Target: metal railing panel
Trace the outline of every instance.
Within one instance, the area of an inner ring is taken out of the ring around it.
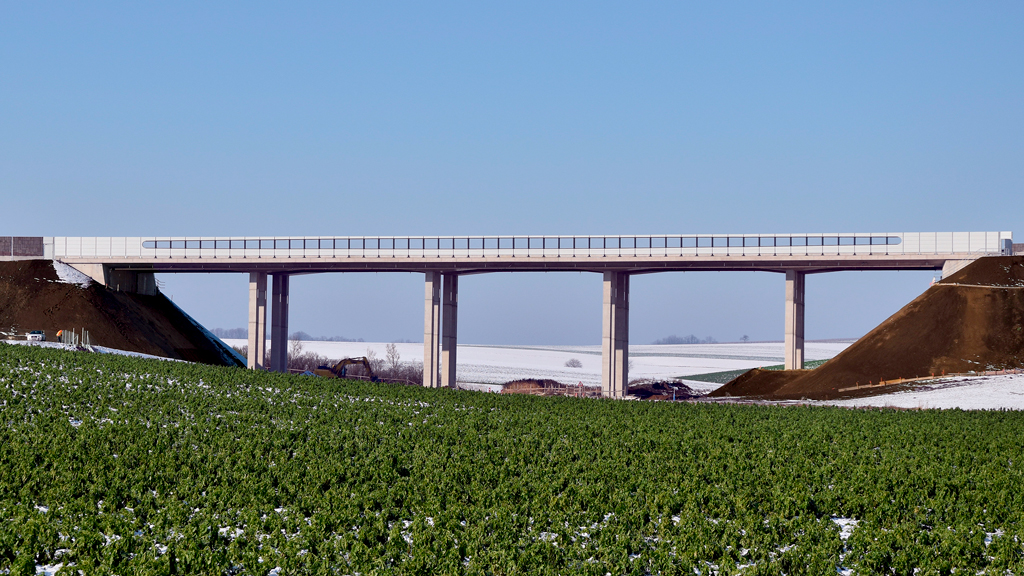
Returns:
[[[897,253],[904,254],[908,254],[919,253],[921,250],[921,242],[922,234],[912,233],[910,234],[905,234],[901,235],[902,243],[899,245],[902,249]],[[889,254],[895,253],[894,250],[890,249]]]
[[[996,242],[989,246],[986,232],[969,232],[968,234],[969,251],[973,252],[986,251],[995,251]]]
[[[109,250],[111,255],[117,257],[125,257],[127,253],[128,238],[122,238],[114,237],[109,239]]]
[[[125,247],[125,256],[131,258],[138,258],[143,256],[142,238],[136,237],[126,238]]]
[[[953,252],[970,252],[970,238],[969,234],[959,233],[953,233],[951,242],[952,248],[948,251]]]
[[[81,255],[84,257],[97,257],[97,244],[98,238],[94,237],[87,237],[82,239],[80,247]]]

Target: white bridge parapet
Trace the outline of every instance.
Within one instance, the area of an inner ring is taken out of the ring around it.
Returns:
[[[458,284],[459,274],[511,271],[590,271],[604,275],[602,389],[607,396],[622,397],[628,393],[629,275],[670,271],[732,270],[785,272],[785,324],[786,369],[803,367],[805,274],[847,270],[941,270],[949,274],[979,257],[1014,254],[1011,232],[907,232],[898,233],[747,234],[676,234],[592,236],[434,236],[140,237],[0,237],[0,261],[39,257],[61,260],[111,287],[146,294],[156,294],[154,272],[242,272],[250,274],[249,366],[262,368],[267,318],[267,301],[273,305],[271,367],[284,370],[288,320],[288,277],[294,273],[406,271],[426,274],[424,386],[455,386]],[[267,298],[267,274],[273,275],[274,296]]]
[[[58,259],[166,260],[199,259],[351,259],[398,258],[429,259],[556,258],[561,259],[632,258],[836,256],[891,256],[961,254],[985,255],[1012,252],[1012,234],[1008,232],[917,232],[913,233],[837,233],[803,234],[685,235],[675,234],[595,236],[499,236],[273,237],[61,237],[43,238],[47,256]]]

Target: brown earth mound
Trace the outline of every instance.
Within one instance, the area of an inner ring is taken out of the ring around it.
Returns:
[[[642,400],[683,400],[701,396],[685,385],[675,382],[643,381],[637,381],[629,384],[628,393]]]
[[[711,397],[768,397],[780,388],[799,377],[805,375],[810,370],[770,370],[755,368],[744,373],[706,396]]]
[[[164,357],[218,365],[242,365],[239,358],[163,295],[148,296],[114,291],[96,283],[83,287],[62,282],[55,271],[53,262],[48,260],[0,262],[0,331],[12,334],[21,334],[35,330],[43,330],[48,341],[56,340],[57,330],[88,330],[92,344]]]
[[[743,390],[742,394],[781,399],[825,399],[876,394],[881,390],[860,387],[884,381],[1024,367],[1024,256],[1008,257],[983,257],[935,285],[834,358],[818,368],[799,375],[773,389],[775,381],[763,389],[740,381],[746,374],[720,389],[726,393]],[[756,383],[757,379],[752,376],[748,381]]]
[[[521,379],[504,384],[501,391],[502,394],[525,394],[545,396],[579,396],[583,397],[600,396],[600,388],[594,387],[583,387],[572,385],[566,385],[550,379]]]

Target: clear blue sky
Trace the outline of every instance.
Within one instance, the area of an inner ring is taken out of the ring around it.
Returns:
[[[1019,234],[1024,176],[1024,3],[860,2],[824,3],[395,3],[0,3],[0,235],[260,235],[738,233],[861,231],[1009,230]],[[637,277],[632,294],[631,340],[644,343],[670,334],[781,340],[783,278],[769,274],[690,273]],[[600,336],[600,280],[595,274],[503,274],[467,277],[461,285],[460,340],[484,343],[598,343]],[[405,274],[302,277],[293,280],[292,329],[378,340],[422,338],[422,276]],[[808,279],[808,338],[861,335],[926,288],[930,273],[827,274]],[[162,276],[175,300],[209,326],[238,327],[246,322],[246,279],[240,276]]]

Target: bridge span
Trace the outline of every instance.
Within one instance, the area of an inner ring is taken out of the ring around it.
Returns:
[[[785,274],[785,367],[803,367],[805,274],[852,270],[942,270],[945,275],[982,256],[1013,254],[1012,232],[922,232],[912,233],[737,234],[733,235],[674,234],[594,236],[395,236],[373,237],[318,236],[256,237],[0,237],[0,260],[41,257],[63,261],[112,288],[155,294],[155,272],[249,273],[249,368],[262,369],[270,304],[271,366],[280,371],[286,364],[288,324],[289,279],[291,275],[333,272],[417,272],[425,275],[424,386],[455,386],[458,285],[459,275],[495,272],[534,271],[585,271],[603,275],[602,389],[607,397],[625,396],[628,382],[629,283],[631,275],[672,271],[765,271]]]

